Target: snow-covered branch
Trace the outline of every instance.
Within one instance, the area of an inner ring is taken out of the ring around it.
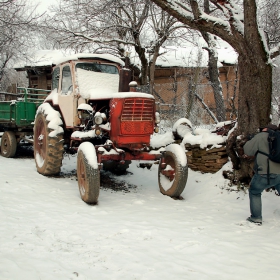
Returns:
[[[216,123],[218,123],[219,122],[216,117],[207,105],[200,96],[196,93],[195,92],[195,97],[199,100],[207,112],[208,112],[211,117],[215,122]]]
[[[272,49],[270,51],[270,58],[274,58],[280,55],[280,43],[278,43],[278,45]]]
[[[130,41],[126,41],[119,39],[115,37],[111,39],[107,38],[102,39],[100,38],[96,38],[88,36],[82,33],[75,32],[68,30],[68,32],[73,34],[74,36],[81,37],[93,42],[98,43],[106,44],[114,42],[121,44],[127,45],[131,45],[134,46],[135,44],[135,43]]]
[[[243,32],[242,13],[232,4],[228,4],[232,1],[220,1],[216,0],[210,1],[224,14],[221,16],[215,16],[204,13],[199,5],[197,0],[184,1],[174,0],[151,0],[156,4],[181,22],[189,26],[190,28],[201,31],[202,30],[216,35],[232,44],[234,40],[240,40],[243,36]]]

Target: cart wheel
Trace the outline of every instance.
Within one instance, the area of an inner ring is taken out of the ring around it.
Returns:
[[[172,145],[167,146],[166,150],[163,155],[159,163],[158,176],[159,187],[162,194],[167,195],[171,197],[179,197],[183,191],[185,187],[187,180],[188,176],[188,172],[187,159],[184,151],[179,145],[175,144],[170,144]]]
[[[118,162],[120,161],[109,161],[103,162],[103,170],[112,172],[112,173],[120,175],[123,174],[125,174],[126,170],[128,169],[131,162],[130,160],[127,160],[123,163]]]
[[[100,185],[100,172],[98,166],[96,152],[93,144],[89,142],[83,142],[79,147],[77,159],[77,172],[78,184],[81,198],[85,202],[89,204],[96,204],[98,201]]]
[[[1,144],[1,155],[7,158],[11,158],[14,157],[17,149],[17,141],[14,132],[10,131],[5,131],[2,137]]]
[[[34,129],[34,156],[37,170],[40,174],[47,175],[54,175],[59,173],[62,162],[64,149],[63,144],[63,134],[62,123],[59,112],[55,111],[49,103],[44,103],[38,108],[35,120]]]

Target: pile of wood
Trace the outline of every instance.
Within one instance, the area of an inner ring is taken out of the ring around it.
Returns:
[[[204,149],[201,149],[199,145],[194,145],[186,144],[184,148],[188,151],[186,153],[188,161],[188,165],[192,170],[196,171],[200,171],[203,173],[214,173],[221,169],[221,168],[228,160],[228,156],[226,152],[226,148],[227,147],[223,146],[220,148],[211,148],[211,145]]]

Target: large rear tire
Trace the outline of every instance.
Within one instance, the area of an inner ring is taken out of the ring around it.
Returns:
[[[78,184],[81,198],[85,202],[89,204],[97,204],[99,195],[100,185],[100,172],[98,166],[96,152],[94,146],[89,142],[83,142],[79,147],[77,159],[77,172]]]
[[[57,111],[52,108],[50,104],[44,103],[38,108],[35,120],[34,129],[34,155],[36,166],[38,173],[45,175],[55,175],[59,173],[61,168],[64,150],[63,141],[63,136],[64,132],[62,126],[61,128],[62,123],[60,115]]]
[[[188,176],[188,172],[187,159],[184,151],[179,145],[175,144],[170,144],[172,145],[167,146],[166,150],[162,158],[159,163],[158,176],[159,187],[162,194],[167,195],[174,198],[178,198],[184,190],[187,180]],[[166,166],[164,169],[163,162],[165,162]]]
[[[1,154],[3,157],[10,158],[14,157],[16,153],[17,147],[17,141],[14,132],[10,131],[5,131],[2,137],[1,142]]]

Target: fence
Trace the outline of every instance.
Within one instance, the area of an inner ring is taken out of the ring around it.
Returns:
[[[17,87],[17,93],[12,93],[0,92],[0,101],[7,101],[16,100],[20,101],[31,102],[35,103],[40,104],[43,102],[50,90],[46,90],[38,89],[31,88]]]
[[[222,104],[218,103],[219,99],[215,99],[213,89],[210,83],[204,84],[192,84],[188,81],[182,81],[184,82],[156,84],[153,90],[153,94],[156,100],[157,110],[160,114],[162,122],[162,130],[169,130],[179,118],[187,118],[192,122],[193,126],[214,126],[217,122],[217,107],[224,108],[226,113],[225,120],[235,119],[237,113],[236,109],[237,105],[237,99],[236,94],[237,82],[223,82],[222,85],[223,98],[219,98]],[[150,89],[148,86],[141,86],[136,90],[148,93]]]

